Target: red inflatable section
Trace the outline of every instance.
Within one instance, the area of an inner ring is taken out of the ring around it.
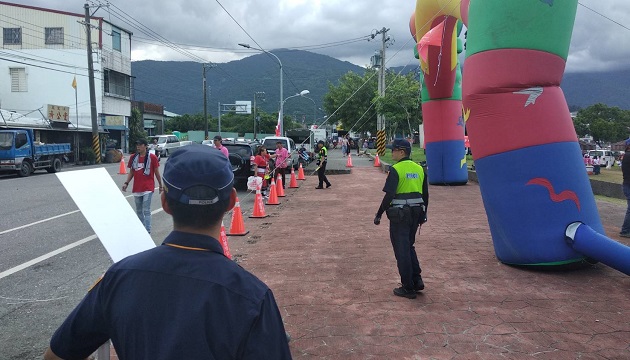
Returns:
[[[501,49],[499,50],[487,51],[473,55],[467,58],[465,63],[466,81],[462,83],[463,99],[468,95],[511,91],[514,88],[521,89],[536,84],[536,86],[559,86],[562,79],[566,61],[556,55],[540,51],[524,49]]]
[[[453,32],[456,30],[457,18],[451,16],[449,17],[439,17],[435,19],[432,24],[432,28],[445,21],[443,33],[441,34],[442,42],[442,46],[428,46],[429,69],[424,73],[424,82],[431,99],[442,99],[452,97],[456,76],[456,64],[452,63],[453,59],[457,60],[457,57],[452,57],[453,45]]]
[[[464,122],[461,113],[461,102],[458,100],[439,100],[425,102],[421,105],[424,119],[434,119],[439,121],[425,121],[424,125],[425,143],[455,140],[462,140],[464,135]]]
[[[471,95],[465,98],[464,108],[473,108],[477,111],[471,115],[467,125],[467,129],[475,160],[486,156],[531,146],[560,142],[577,142],[577,137],[562,90],[556,86],[540,88],[540,95],[536,89],[514,89],[525,93],[515,93],[511,92],[491,94]],[[531,105],[525,106],[528,101],[532,101],[535,97],[535,106]]]

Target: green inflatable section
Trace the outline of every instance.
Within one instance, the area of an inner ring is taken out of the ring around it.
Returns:
[[[565,60],[567,59],[574,22],[577,9],[577,1],[555,0],[476,0],[470,2],[469,13],[469,32],[467,40],[467,57],[483,51],[499,49],[529,49],[543,51],[558,55]],[[525,18],[522,14],[528,14]]]

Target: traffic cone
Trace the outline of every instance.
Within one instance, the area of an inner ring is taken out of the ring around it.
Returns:
[[[119,169],[119,173],[117,174],[127,174],[127,169],[125,165],[124,157],[121,157],[120,165]]]
[[[302,163],[300,163],[298,173],[297,180],[305,180],[305,176],[303,168]]]
[[[351,156],[349,153],[348,155],[346,167],[353,167],[352,160],[351,161]]]
[[[267,205],[279,205],[280,203],[278,199],[277,192],[277,190],[275,182],[272,177],[272,179],[270,187],[269,197],[267,201]]]
[[[284,190],[282,180],[280,173],[277,178],[276,185],[277,189],[277,196],[280,197],[284,197],[286,196]]]
[[[378,153],[377,153],[375,157],[374,163],[374,167],[380,167],[381,165]]]
[[[228,241],[225,228],[223,222],[222,220],[222,222],[220,236],[220,241],[224,254],[228,259],[232,259],[232,257],[229,248]]]
[[[297,181],[293,167],[291,169],[291,174],[289,188],[297,188],[299,187]]]
[[[253,212],[250,218],[264,218],[268,216],[265,212],[263,200],[261,192],[261,188],[260,184],[257,188],[256,192],[254,205]]]
[[[244,236],[250,232],[245,230],[244,222],[240,205],[240,203],[237,196],[235,205],[232,212],[232,216],[230,228],[230,232],[226,235],[231,236]]]

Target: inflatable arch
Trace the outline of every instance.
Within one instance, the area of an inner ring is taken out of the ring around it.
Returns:
[[[564,72],[578,0],[507,1],[503,0],[417,0],[415,13],[410,22],[430,98],[423,99],[423,113],[428,129],[430,121],[450,122],[455,113],[454,105],[440,106],[431,103],[438,99],[456,102],[454,96],[442,91],[447,88],[454,89],[457,82],[453,63],[455,19],[462,20],[468,28],[465,70],[462,81],[463,112],[496,255],[501,262],[512,265],[547,267],[558,267],[594,259],[630,275],[630,248],[605,236],[566,101],[559,85]],[[453,140],[449,130],[441,130],[432,134],[431,143],[445,143]],[[435,166],[427,133],[427,158],[430,179]],[[440,42],[436,44],[432,28],[442,32]],[[437,152],[447,153],[446,146],[440,146]]]

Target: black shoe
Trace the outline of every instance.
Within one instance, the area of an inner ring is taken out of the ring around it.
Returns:
[[[626,238],[630,238],[630,233],[625,233],[621,232],[620,234],[619,232],[619,236]]]
[[[331,187],[331,183],[328,183],[326,186],[326,188],[330,188]]]
[[[394,295],[402,297],[405,297],[409,299],[415,299],[416,297],[417,296],[415,291],[413,290],[408,290],[403,287],[399,287],[394,289],[393,290]]]
[[[323,189],[323,187],[322,186],[319,186],[315,187],[315,189]]]
[[[414,284],[413,288],[415,292],[419,292],[423,290],[425,287],[425,286],[422,279],[420,278],[418,282]]]

